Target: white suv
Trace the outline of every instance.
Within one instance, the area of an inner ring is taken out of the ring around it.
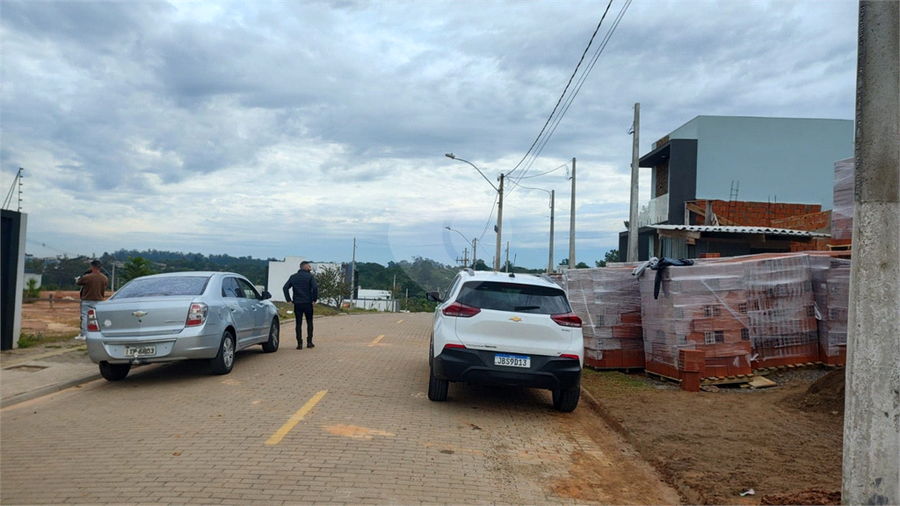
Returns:
[[[548,278],[525,274],[514,274],[467,270],[456,275],[445,297],[441,298],[437,292],[429,292],[426,297],[439,303],[435,310],[429,357],[430,367],[429,400],[446,401],[450,382],[464,382],[489,385],[508,385],[552,390],[554,409],[565,412],[573,412],[579,401],[583,354],[582,320],[573,313],[565,292]]]

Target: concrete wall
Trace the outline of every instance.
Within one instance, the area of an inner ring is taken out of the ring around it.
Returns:
[[[736,200],[748,201],[820,204],[825,209],[832,209],[834,163],[853,154],[854,124],[851,120],[714,116],[698,116],[669,134],[670,139],[697,139],[696,199],[729,199],[733,181],[740,186]]]

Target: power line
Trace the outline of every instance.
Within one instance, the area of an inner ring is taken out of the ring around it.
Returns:
[[[521,180],[531,167],[546,145],[570,107],[612,36],[632,1],[627,0],[617,16],[612,26],[593,55],[586,69],[578,79],[573,92],[566,98],[563,108],[560,114],[554,117],[554,115],[567,92],[572,80],[571,78],[550,117],[535,142],[513,171],[520,167],[525,160],[532,157],[517,180]],[[585,51],[586,54],[602,24],[611,5],[611,0]],[[546,136],[542,137],[547,127],[552,121],[552,126]],[[574,77],[584,58],[584,53],[572,77]]]
[[[538,135],[529,149],[517,165],[507,174],[510,175],[518,169],[535,147],[553,118],[559,106],[562,102],[584,59],[611,6],[613,0],[610,0],[604,12],[583,53],[566,86],[544,125]]]

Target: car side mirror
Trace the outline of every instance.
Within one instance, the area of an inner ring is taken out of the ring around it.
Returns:
[[[266,300],[271,298],[272,297],[271,293],[267,291],[263,291],[261,295],[261,300]]]
[[[443,300],[440,296],[439,292],[435,291],[429,291],[431,292],[426,292],[426,300],[427,300],[435,302],[443,302]]]

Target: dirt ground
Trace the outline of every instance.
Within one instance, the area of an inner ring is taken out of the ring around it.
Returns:
[[[775,371],[766,376],[778,386],[762,389],[719,386],[697,393],[683,392],[678,386],[649,378],[642,373],[633,373],[585,371],[583,386],[599,404],[596,413],[610,425],[681,494],[686,504],[840,504],[844,386],[844,369],[807,368]],[[54,292],[53,308],[47,300],[23,304],[22,334],[68,337],[78,335],[79,309],[78,292]],[[592,409],[591,404],[583,401],[578,410]]]
[[[583,385],[600,404],[597,412],[681,493],[684,503],[696,504],[840,504],[842,456],[844,369],[808,368],[775,371],[766,376],[778,386],[762,389],[720,386],[696,393],[683,392],[676,386],[651,379],[640,373],[627,375],[619,372],[586,372]]]
[[[21,329],[23,335],[43,338],[66,337],[73,337],[79,334],[80,314],[80,306],[79,291],[55,291],[53,292],[41,292],[39,301],[23,303]],[[50,294],[54,295],[52,303],[48,300]]]

